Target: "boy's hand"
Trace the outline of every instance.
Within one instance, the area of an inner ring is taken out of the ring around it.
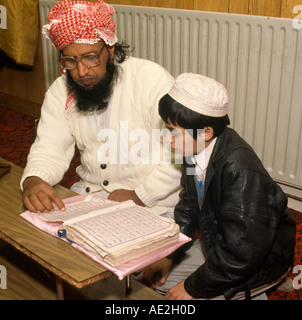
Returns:
[[[183,281],[178,284],[170,289],[166,295],[166,297],[170,300],[193,300],[193,296],[192,298],[186,291],[184,287],[184,281]]]
[[[160,286],[164,285],[172,268],[173,264],[173,260],[166,258],[164,258],[160,260],[147,267],[144,272],[144,276],[146,280],[149,284],[151,288],[155,289],[157,284],[160,288]],[[161,278],[156,285],[156,283],[154,283],[154,276],[156,273],[160,273],[161,277]]]

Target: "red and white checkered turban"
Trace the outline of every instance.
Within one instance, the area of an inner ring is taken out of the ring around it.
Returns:
[[[50,11],[48,15],[48,24],[43,27],[43,32],[46,37],[50,39],[58,50],[61,50],[65,47],[73,43],[81,43],[94,44],[102,39],[108,45],[112,46],[117,42],[117,38],[115,34],[115,24],[111,17],[115,12],[114,8],[102,0],[98,0],[96,3],[83,1],[78,1],[64,0],[56,4]]]

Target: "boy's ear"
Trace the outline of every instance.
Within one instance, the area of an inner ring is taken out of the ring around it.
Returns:
[[[204,128],[205,132],[205,140],[206,142],[210,141],[213,137],[214,135],[214,131],[212,127],[206,127]]]

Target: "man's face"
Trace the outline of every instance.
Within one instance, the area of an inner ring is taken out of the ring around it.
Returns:
[[[100,64],[95,67],[89,68],[80,62],[78,62],[77,67],[73,70],[69,71],[70,75],[75,82],[80,85],[88,89],[91,88],[99,82],[103,78],[106,73],[106,66],[108,59],[113,62],[114,54],[114,47],[109,47],[103,50],[99,58]],[[78,59],[87,54],[92,53],[99,54],[105,45],[103,41],[101,41],[95,44],[78,44],[74,43],[68,46],[63,49],[63,56],[70,56],[74,57]]]
[[[63,49],[62,56],[64,57],[71,56],[78,60],[83,59],[77,63],[76,68],[67,71],[67,86],[73,93],[78,111],[88,111],[101,110],[107,107],[110,97],[112,93],[114,80],[117,75],[117,69],[114,63],[114,47],[107,47],[102,41],[93,45],[85,44],[72,44]],[[93,65],[90,67],[87,65]]]

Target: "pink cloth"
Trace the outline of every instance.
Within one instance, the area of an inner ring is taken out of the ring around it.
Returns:
[[[102,265],[107,269],[116,275],[117,275],[120,280],[133,273],[140,270],[149,265],[167,256],[176,250],[181,246],[186,243],[190,241],[191,239],[181,233],[180,233],[178,241],[174,243],[132,260],[126,263],[116,267],[114,267],[107,263],[98,256],[89,252],[78,245],[72,244],[73,247],[83,253],[96,262]],[[58,229],[63,224],[55,222],[46,222],[33,215],[30,211],[26,211],[20,216],[38,228],[54,236],[58,237]],[[84,200],[88,195],[80,195],[71,198],[65,199],[64,202],[65,204]]]

